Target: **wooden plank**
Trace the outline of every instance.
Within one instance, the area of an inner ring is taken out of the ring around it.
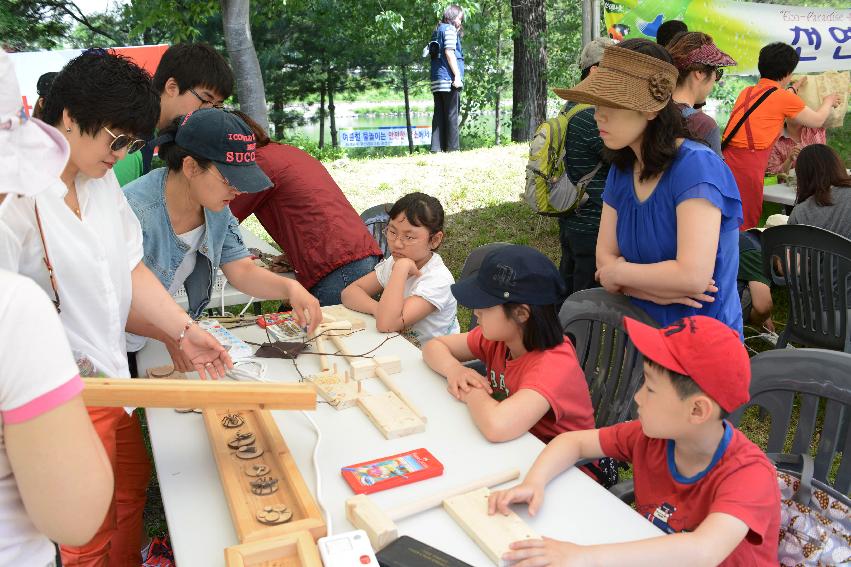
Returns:
[[[447,512],[479,546],[497,566],[505,564],[501,559],[502,555],[509,550],[509,546],[512,542],[525,539],[536,539],[540,537],[516,514],[512,511],[506,517],[500,513],[488,515],[488,498],[491,491],[486,487],[444,500],[443,505]]]
[[[387,439],[391,439],[425,431],[425,422],[421,419],[391,390],[377,395],[369,394],[363,394],[357,398],[358,405],[372,422]]]
[[[237,545],[225,549],[225,561],[227,567],[322,567],[321,559],[316,545],[310,533],[306,531],[300,531],[295,533],[275,538],[275,539]]]
[[[316,399],[315,390],[309,384],[283,383],[253,383],[217,380],[135,379],[84,378],[83,400],[87,406],[106,407],[213,408],[233,409],[247,408],[291,410],[315,410]]]
[[[388,374],[395,374],[401,372],[401,362],[398,356],[377,356],[373,358],[351,358],[347,359],[352,370],[353,377],[357,380],[376,377],[376,368],[378,367]],[[335,344],[339,344],[335,340]]]
[[[319,395],[333,407],[338,410],[341,410],[353,407],[357,404],[357,399],[361,392],[361,384],[354,380],[346,377],[334,372],[324,372],[320,374],[307,376],[307,381],[313,385]]]
[[[329,306],[322,307],[323,317],[323,321],[333,322],[342,321],[347,321],[351,323],[351,330],[360,330],[365,329],[365,324],[364,315],[349,309],[342,305]]]
[[[236,428],[225,428],[222,423],[229,412],[209,409],[203,412],[205,424],[234,526],[241,543],[254,542],[304,530],[309,531],[314,540],[326,534],[326,526],[317,504],[307,487],[283,438],[270,412],[265,410],[251,410],[239,412],[243,424]],[[261,456],[251,459],[242,459],[227,445],[238,431],[255,434],[255,448],[264,450]],[[247,475],[254,465],[263,465],[269,469],[264,476],[278,480],[276,491],[268,494],[253,494],[249,483],[257,478]],[[257,515],[267,507],[276,507],[285,506],[293,516],[288,522],[268,526],[258,520]]]

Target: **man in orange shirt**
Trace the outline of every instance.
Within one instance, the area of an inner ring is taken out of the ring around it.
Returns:
[[[760,79],[756,85],[745,89],[738,96],[724,134],[723,155],[736,180],[742,200],[744,221],[739,230],[745,230],[757,226],[762,210],[764,174],[772,148],[782,130],[785,118],[806,127],[822,127],[831,109],[839,103],[839,95],[833,94],[824,97],[821,107],[816,111],[806,107],[804,102],[796,93],[806,77],[794,85],[789,85],[792,74],[799,60],[799,54],[790,46],[783,43],[773,43],[761,48],[758,63]],[[735,132],[736,126],[748,110],[756,104],[765,93],[770,93],[752,112]]]

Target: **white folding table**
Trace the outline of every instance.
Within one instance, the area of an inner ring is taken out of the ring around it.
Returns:
[[[426,367],[419,350],[399,336],[386,342],[373,354],[398,356],[402,363],[402,373],[394,375],[398,385],[428,418],[425,432],[387,441],[357,407],[338,411],[323,403],[311,415],[321,428],[322,437],[318,459],[322,493],[321,500],[328,512],[334,533],[353,529],[345,517],[344,502],[353,494],[339,472],[343,466],[424,447],[445,465],[444,475],[370,495],[382,509],[403,504],[438,491],[463,485],[481,477],[518,467],[524,475],[545,445],[529,433],[507,443],[489,443],[472,422],[466,407],[447,394],[445,380]],[[224,565],[223,548],[238,544],[201,414],[179,414],[170,409],[148,409],[147,418],[158,478],[177,564],[183,567],[215,567]],[[515,509],[541,535],[587,544],[634,540],[661,535],[660,531],[579,470],[573,469],[553,480],[547,489],[545,503],[535,518],[529,518],[524,506]],[[488,566],[492,563],[440,507],[398,522],[400,534],[407,534],[476,566]],[[316,495],[317,477],[311,458],[317,434],[302,413],[278,411],[272,412],[309,488]],[[376,332],[373,318],[364,315],[367,329],[344,339],[353,355],[373,349],[390,335]],[[163,344],[151,340],[138,356],[139,370],[170,363]],[[291,360],[261,359],[268,363],[267,379],[290,383],[299,379]],[[233,330],[241,338],[258,343],[266,339],[263,331],[255,326]],[[318,356],[303,354],[296,361],[304,374],[318,372]],[[383,386],[372,378],[363,385],[367,391],[383,391]],[[342,372],[347,363],[341,358],[336,361]]]

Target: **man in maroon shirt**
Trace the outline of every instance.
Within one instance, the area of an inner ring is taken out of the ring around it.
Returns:
[[[243,113],[234,112],[251,127],[257,139],[256,162],[273,183],[272,188],[262,193],[238,195],[230,205],[231,211],[241,222],[253,213],[277,244],[282,248],[300,283],[324,305],[341,304],[340,293],[345,287],[371,271],[383,255],[377,243],[329,173],[319,161],[307,153],[293,146],[273,142],[260,126]]]

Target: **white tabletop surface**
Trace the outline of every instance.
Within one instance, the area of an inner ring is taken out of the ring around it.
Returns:
[[[796,197],[796,190],[794,187],[781,183],[769,185],[764,187],[764,194],[763,199],[770,202],[779,203],[785,205],[794,205]]]
[[[420,351],[399,336],[385,343],[375,354],[399,356],[403,371],[393,376],[402,390],[429,419],[425,432],[387,441],[357,407],[338,411],[322,403],[311,414],[322,431],[319,459],[323,503],[331,516],[334,534],[353,529],[345,517],[344,500],[354,495],[339,473],[342,466],[425,447],[446,467],[442,476],[376,493],[370,496],[382,509],[404,504],[434,492],[460,486],[490,474],[518,467],[524,475],[544,445],[529,433],[511,442],[496,444],[486,441],[475,427],[465,406],[447,394],[444,379],[431,371],[422,360]],[[223,548],[238,544],[201,414],[178,414],[170,409],[148,409],[147,415],[157,474],[177,563],[182,567],[214,567],[223,565]],[[515,508],[539,534],[585,544],[625,541],[656,536],[662,533],[584,474],[574,468],[558,477],[548,486],[544,505],[535,518],[529,518],[524,506]],[[440,507],[397,522],[400,535],[408,534],[477,567],[492,563]],[[311,459],[316,437],[312,427],[300,412],[275,411],[274,416],[306,482],[315,496],[316,476]],[[388,335],[376,333],[372,317],[364,316],[368,329],[345,339],[351,353],[361,353],[376,347]],[[151,340],[138,357],[140,371],[169,362],[163,344]],[[286,382],[298,380],[291,360],[264,359],[268,364],[267,379]],[[297,359],[300,370],[307,374],[318,371],[318,357],[304,354]],[[240,337],[255,342],[264,341],[264,333],[256,326],[234,330]],[[375,379],[365,381],[365,390],[380,392],[384,387]],[[339,358],[340,370],[347,368],[345,361]]]
[[[246,228],[240,226],[240,230],[246,248],[256,248],[263,252],[276,255],[281,254],[278,250]],[[239,305],[249,303],[253,298],[243,293],[229,284],[224,287],[224,306]],[[226,278],[222,272],[218,269],[216,280],[210,301],[209,307],[214,308],[222,305],[222,282],[226,282]],[[174,296],[175,300],[181,307],[188,309],[187,297],[182,287]],[[278,274],[289,278],[295,278],[295,274],[291,272]]]

